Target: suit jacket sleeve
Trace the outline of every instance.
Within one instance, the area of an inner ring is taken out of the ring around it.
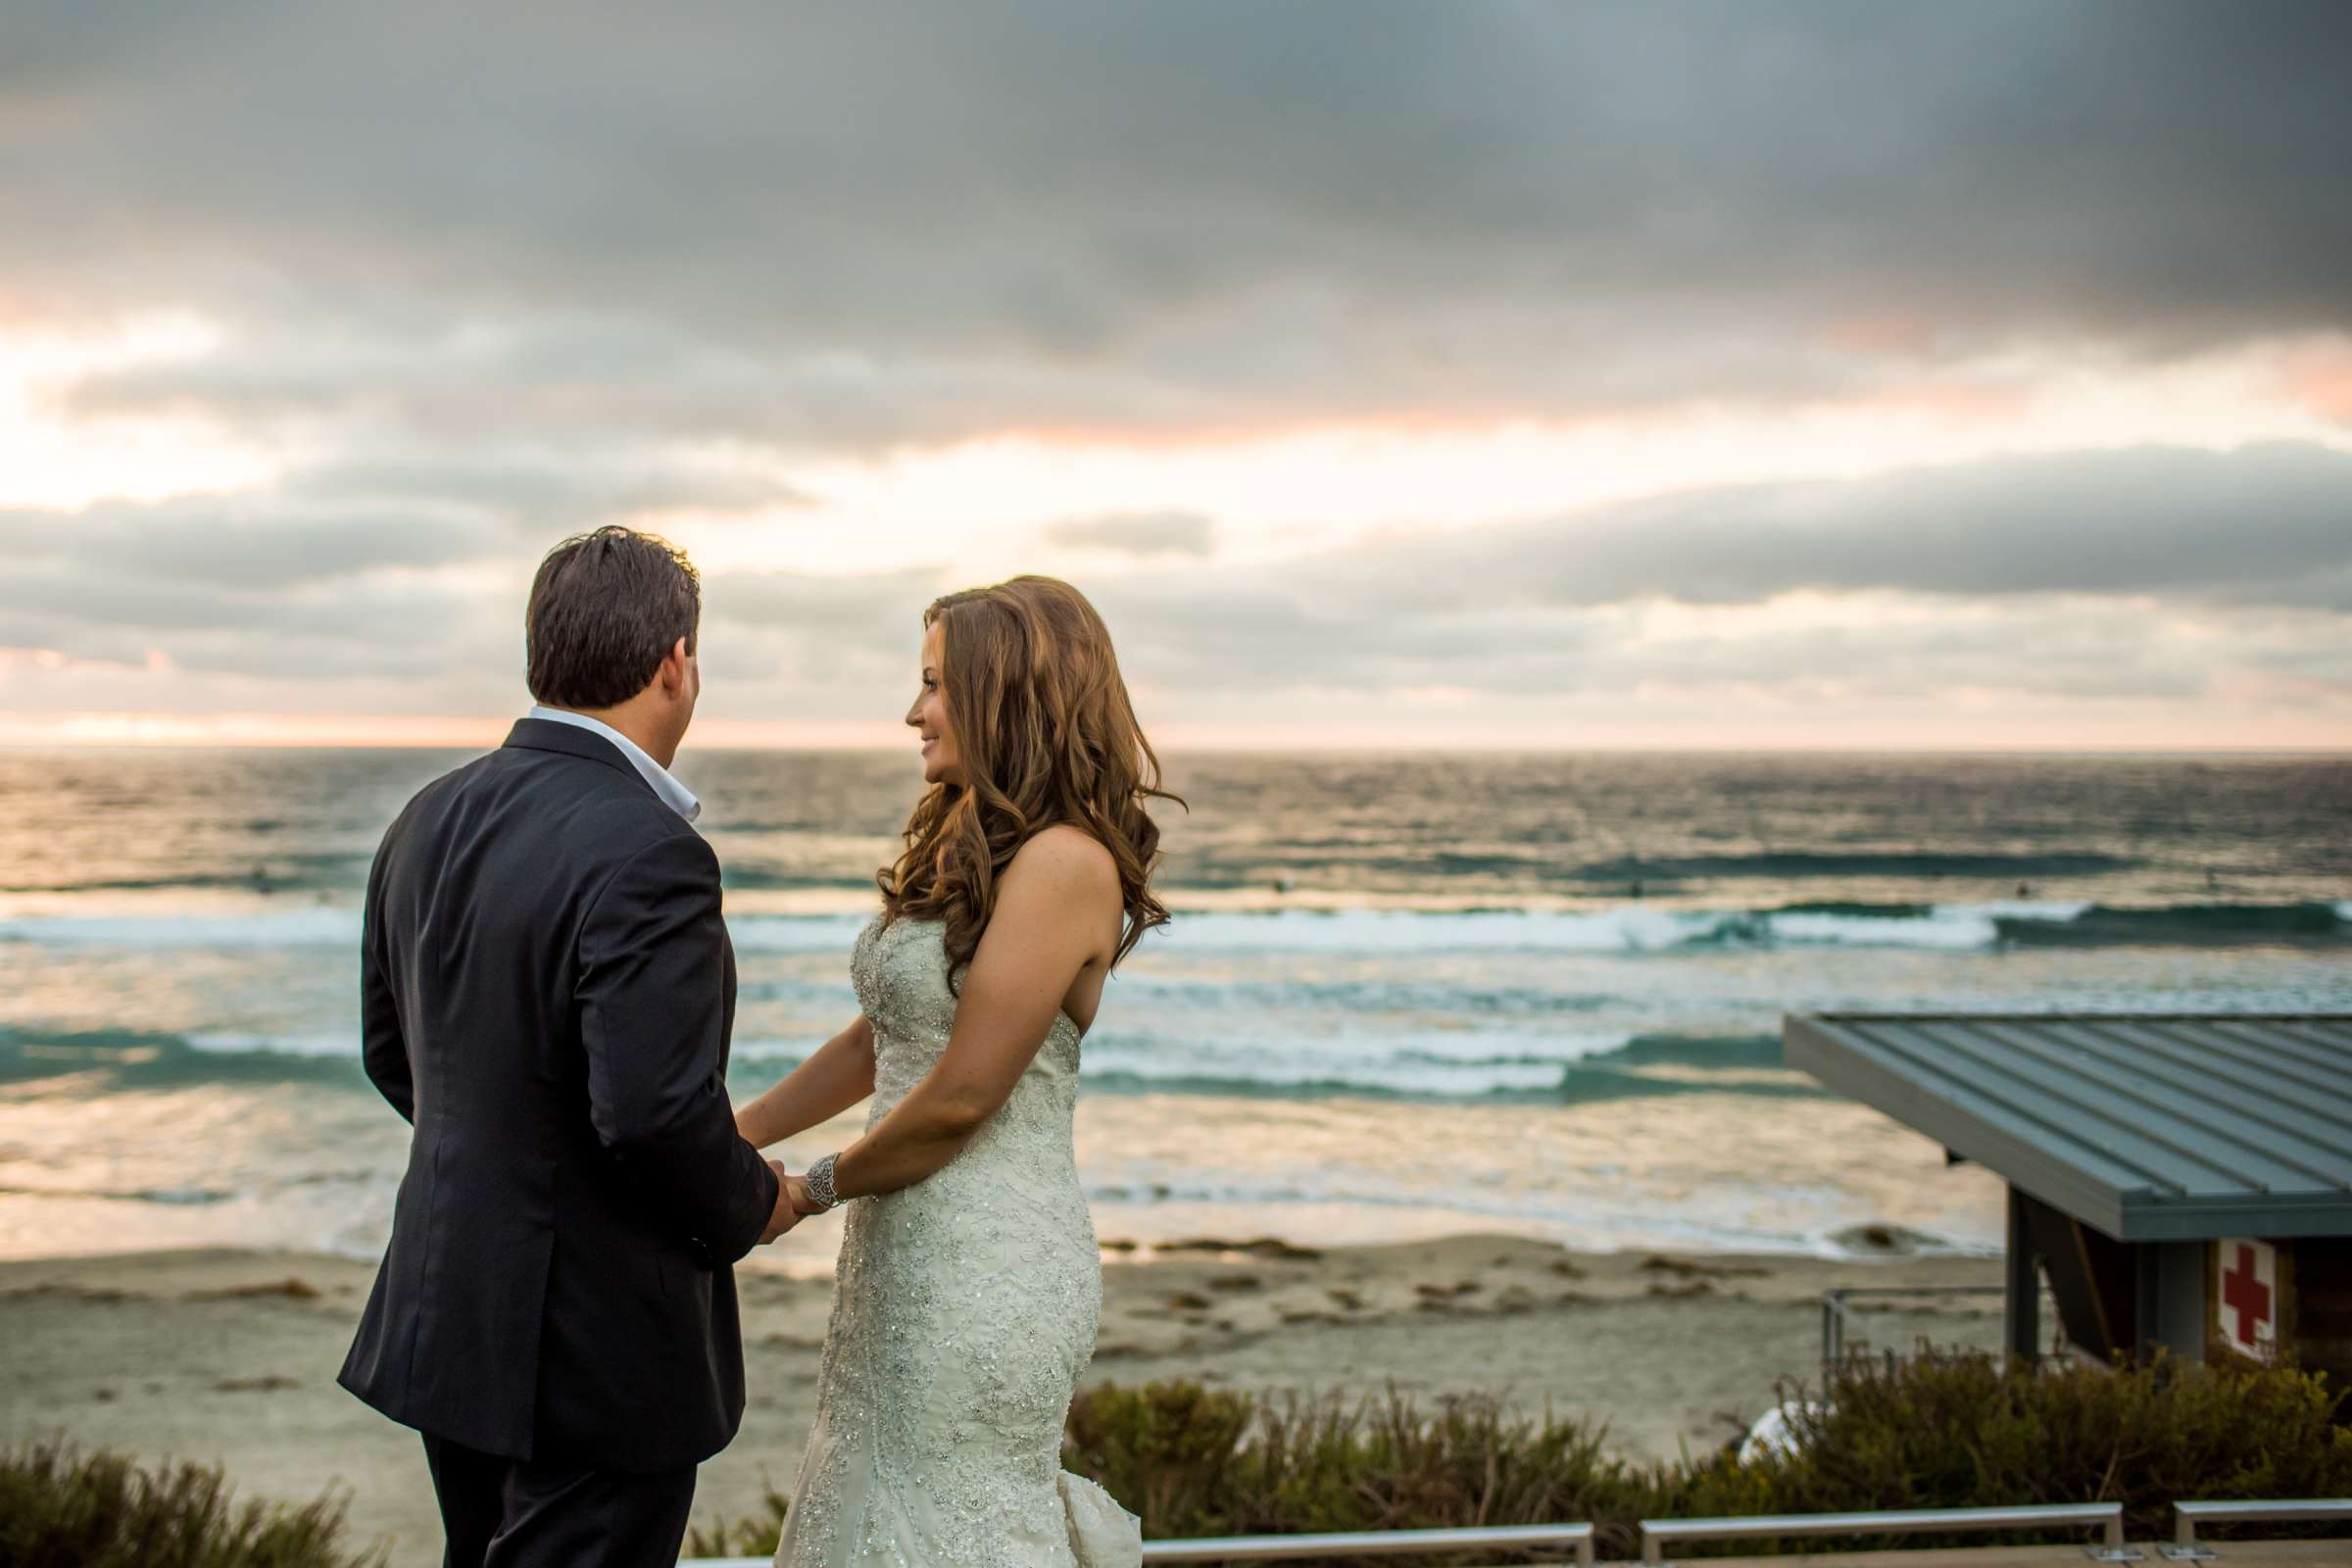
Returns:
[[[362,1056],[367,1075],[393,1107],[412,1125],[416,1116],[413,1071],[395,1001],[395,991],[385,959],[381,926],[382,880],[387,850],[380,850],[371,870],[365,907],[361,947]]]
[[[756,1246],[776,1202],[778,1181],[757,1150],[737,1134],[721,1072],[725,1027],[724,938],[717,858],[701,836],[687,831],[642,850],[620,868],[596,898],[581,928],[577,1001],[586,1054],[591,1117],[602,1146],[644,1187],[657,1209],[717,1261],[732,1262]]]

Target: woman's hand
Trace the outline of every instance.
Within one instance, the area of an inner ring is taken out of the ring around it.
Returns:
[[[804,1177],[795,1175],[784,1177],[786,1197],[794,1210],[804,1217],[825,1212],[824,1207],[815,1203]]]

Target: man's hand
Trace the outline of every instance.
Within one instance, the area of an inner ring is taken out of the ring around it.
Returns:
[[[799,1217],[806,1217],[826,1211],[820,1206],[813,1202],[805,1177],[786,1177],[786,1200],[790,1201]]]
[[[795,1205],[792,1195],[796,1186],[801,1186],[799,1179],[789,1175],[781,1161],[771,1159],[766,1162],[778,1177],[778,1196],[770,1218],[760,1238],[760,1245],[770,1244],[795,1226],[803,1216],[803,1211]]]

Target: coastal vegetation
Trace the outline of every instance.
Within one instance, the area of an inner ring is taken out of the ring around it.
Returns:
[[[219,1469],[171,1461],[150,1468],[111,1451],[85,1452],[61,1443],[44,1441],[0,1454],[0,1564],[7,1568],[379,1568],[382,1553],[347,1547],[343,1502],[332,1494],[298,1507],[235,1497]]]
[[[2237,1370],[2167,1363],[2120,1371],[2084,1364],[2029,1367],[1984,1353],[1923,1350],[1895,1362],[1856,1354],[1818,1390],[1781,1389],[1792,1446],[1741,1461],[1735,1445],[1663,1463],[1633,1462],[1610,1452],[1605,1429],[1571,1419],[1515,1415],[1499,1396],[1422,1404],[1392,1393],[1364,1398],[1255,1396],[1180,1382],[1086,1390],[1068,1418],[1064,1464],[1100,1482],[1144,1519],[1147,1538],[1594,1521],[1602,1558],[1639,1556],[1639,1519],[2120,1500],[2135,1539],[2167,1535],[2176,1498],[2352,1495],[2352,1431],[2332,1423],[2342,1396],[2319,1375],[2288,1368]],[[771,1491],[761,1517],[698,1527],[691,1547],[704,1554],[772,1550],[787,1499]],[[1782,1550],[1984,1544],[1982,1535],[1780,1543]],[[1771,1554],[1772,1543],[1727,1544],[1723,1553]]]
[[[1150,1538],[1593,1521],[1602,1558],[1638,1556],[1641,1518],[2120,1500],[2135,1540],[2164,1537],[2177,1498],[2352,1495],[2352,1428],[2336,1424],[2345,1397],[2317,1373],[2158,1364],[2138,1369],[2049,1363],[2035,1371],[1987,1353],[1922,1348],[1906,1360],[1855,1355],[1819,1389],[1781,1388],[1789,1446],[1740,1459],[1736,1443],[1662,1463],[1630,1460],[1612,1451],[1603,1426],[1517,1411],[1500,1396],[1422,1403],[1390,1392],[1366,1397],[1251,1395],[1186,1382],[1095,1386],[1070,1411],[1063,1459],[1142,1514]],[[184,1463],[144,1467],[124,1456],[40,1442],[0,1455],[0,1568],[380,1568],[381,1550],[348,1544],[342,1500],[332,1494],[299,1506],[236,1499],[220,1471]],[[788,1500],[773,1490],[753,1517],[704,1520],[690,1534],[689,1555],[758,1554],[772,1550]],[[1780,1542],[1780,1551],[1983,1544],[1983,1537]],[[2241,1534],[2322,1535],[2320,1526],[2245,1527]],[[1718,1552],[1771,1553],[1775,1544],[1750,1542]]]

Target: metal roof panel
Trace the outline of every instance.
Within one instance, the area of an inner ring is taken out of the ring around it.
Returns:
[[[2352,1235],[2352,1018],[2330,1015],[2030,1014],[1791,1013],[1783,1023],[1787,1062],[1878,1108],[2112,1236],[2128,1241],[2251,1235]]]

